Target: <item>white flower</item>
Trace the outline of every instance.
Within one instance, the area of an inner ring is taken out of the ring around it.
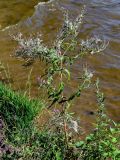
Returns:
[[[73,120],[70,120],[69,127],[69,128],[73,129],[77,134],[78,132],[79,127],[77,122]]]

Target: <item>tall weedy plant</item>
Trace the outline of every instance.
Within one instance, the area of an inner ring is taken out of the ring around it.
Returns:
[[[96,93],[98,108],[97,117],[97,121],[95,125],[95,129],[91,134],[86,137],[84,141],[81,141],[76,143],[76,147],[78,148],[80,154],[79,155],[80,159],[93,160],[108,160],[110,159],[115,160],[119,160],[120,158],[120,124],[115,123],[114,121],[109,118],[106,114],[105,106],[104,102],[105,98],[99,87],[99,81],[98,78],[95,84],[96,89]]]
[[[59,118],[59,128],[64,134],[64,140],[65,148],[67,149],[69,148],[68,137],[69,139],[68,130],[69,128],[73,128],[75,132],[78,132],[78,127],[77,123],[73,120],[71,114],[69,114],[68,110],[70,106],[71,103],[75,98],[80,97],[82,91],[90,87],[91,86],[91,82],[93,75],[86,67],[83,70],[83,72],[79,79],[80,80],[78,86],[74,92],[69,95],[66,96],[64,92],[66,84],[66,81],[70,81],[71,79],[71,73],[70,69],[77,59],[80,59],[85,55],[93,54],[98,53],[104,50],[108,44],[105,40],[101,40],[100,38],[96,37],[95,37],[85,40],[78,41],[80,27],[82,23],[85,13],[85,5],[75,20],[72,21],[69,17],[69,16],[68,12],[64,11],[64,22],[61,29],[60,30],[55,41],[51,47],[52,48],[49,48],[43,44],[43,43],[40,36],[29,38],[27,39],[23,38],[21,33],[17,36],[13,36],[14,39],[19,42],[19,47],[16,52],[16,56],[20,56],[24,58],[30,58],[34,59],[36,58],[40,58],[40,60],[45,62],[47,67],[46,68],[43,75],[38,79],[40,87],[46,89],[48,100],[48,108],[51,108],[53,106],[60,106],[59,115],[58,113],[57,121]]]

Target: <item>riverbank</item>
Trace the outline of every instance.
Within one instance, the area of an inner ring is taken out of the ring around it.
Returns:
[[[120,156],[119,143],[120,138],[119,133],[120,135],[120,129],[116,123],[112,123],[112,126],[110,125],[113,121],[106,117],[103,113],[98,119],[95,130],[92,134],[88,135],[84,141],[76,140],[72,137],[68,141],[69,146],[66,147],[64,143],[64,132],[56,130],[46,129],[39,131],[36,127],[34,121],[37,115],[40,114],[42,108],[44,108],[44,104],[39,100],[31,100],[22,95],[14,92],[10,89],[1,83],[0,84],[0,156],[2,160],[32,160],[64,160],[62,159],[71,160],[77,160],[81,159],[92,160],[100,160],[104,159],[111,158],[115,160],[119,160]]]

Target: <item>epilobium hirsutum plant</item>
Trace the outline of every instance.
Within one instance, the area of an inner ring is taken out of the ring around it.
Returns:
[[[105,50],[107,45],[110,44],[105,40],[103,40],[98,37],[92,37],[92,38],[85,40],[87,41],[82,40],[80,45],[81,47],[81,52],[85,54],[86,52],[86,54],[89,53],[92,55],[100,52]]]
[[[105,99],[104,94],[100,91],[99,84],[99,80],[97,80],[95,85],[96,87],[96,93],[98,106],[99,108],[97,114],[97,121],[94,132],[88,136],[87,136],[85,141],[81,141],[76,143],[76,147],[79,149],[80,149],[79,155],[81,159],[92,160],[106,160],[110,159],[115,160],[119,160],[120,158],[120,125],[111,120],[106,114],[104,101]]]
[[[85,40],[78,41],[79,32],[80,26],[83,20],[85,12],[85,7],[82,8],[81,14],[77,16],[77,18],[73,21],[70,20],[68,12],[65,12],[64,17],[64,22],[60,31],[57,36],[56,40],[50,48],[44,45],[42,41],[40,36],[38,36],[34,38],[23,38],[21,32],[18,36],[14,36],[14,39],[19,42],[19,47],[16,52],[16,56],[20,56],[24,58],[29,57],[34,59],[35,58],[40,58],[41,60],[46,62],[47,66],[44,73],[39,79],[39,86],[45,88],[47,92],[48,102],[48,108],[51,108],[53,106],[60,106],[60,110],[57,112],[57,116],[54,115],[53,120],[51,123],[55,122],[55,124],[59,124],[60,125],[55,125],[60,132],[64,133],[64,146],[67,151],[69,148],[69,129],[72,129],[71,128],[76,132],[78,132],[79,128],[77,122],[73,120],[71,116],[68,111],[69,106],[70,108],[70,103],[76,98],[80,96],[82,91],[90,87],[93,75],[87,68],[84,68],[83,73],[80,77],[80,81],[77,88],[74,92],[69,95],[65,96],[64,91],[66,84],[65,82],[71,80],[71,73],[69,68],[74,63],[76,59],[80,59],[83,56],[87,54],[93,54],[98,53],[104,50],[108,44],[107,42],[96,37]]]

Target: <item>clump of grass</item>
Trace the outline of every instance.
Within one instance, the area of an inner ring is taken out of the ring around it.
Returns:
[[[44,105],[43,104],[41,101],[35,100],[31,100],[22,95],[18,93],[13,92],[11,89],[1,83],[0,84],[0,113],[1,119],[4,123],[4,132],[5,140],[9,143],[13,145],[14,147],[19,148],[22,144],[27,143],[32,135],[33,131],[35,130],[35,126],[33,126],[34,122],[34,118],[40,113],[40,111]]]
[[[39,101],[35,100],[29,100],[25,97],[18,93],[13,92],[13,91],[1,83],[0,84],[0,106],[1,114],[4,120],[8,127],[8,129],[13,130],[16,128],[23,128],[27,127],[38,113],[41,108],[43,104]]]

